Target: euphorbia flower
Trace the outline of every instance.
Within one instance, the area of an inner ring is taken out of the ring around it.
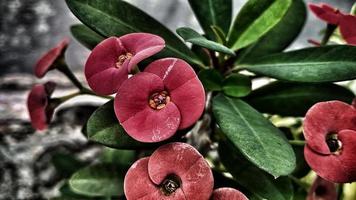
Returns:
[[[244,194],[237,190],[232,188],[221,188],[214,190],[214,191],[212,195],[211,200],[248,200],[248,199]]]
[[[342,183],[356,181],[356,156],[355,152],[356,146],[356,109],[351,105],[349,105],[340,101],[329,101],[327,102],[321,102],[316,104],[307,112],[303,126],[305,139],[307,143],[304,150],[305,158],[310,167],[320,176],[328,181]]]
[[[126,80],[130,71],[141,61],[157,53],[163,49],[165,45],[164,40],[160,37],[152,34],[144,33],[133,33],[118,37],[111,37],[104,40],[95,47],[90,54],[85,66],[85,75],[89,85],[97,94],[106,95],[116,93],[122,82]]]
[[[49,102],[50,101],[50,97],[52,94],[55,88],[56,84],[53,82],[48,82],[44,84],[39,84],[34,86],[29,94],[27,101],[28,109],[32,125],[35,129],[40,130],[46,129],[48,124],[51,120],[53,114],[54,108]]]
[[[342,36],[348,44],[355,45],[356,45],[356,16],[350,15],[344,15],[341,20],[339,25],[340,27],[340,32]]]
[[[309,5],[310,10],[319,18],[324,21],[330,24],[337,25],[338,25],[343,14],[337,9],[336,9],[329,5],[324,3],[318,4],[320,5],[311,3]]]
[[[172,136],[179,129],[183,129],[189,127],[197,121],[203,112],[205,103],[205,94],[203,86],[191,66],[184,61],[176,58],[165,58],[153,62],[142,72],[135,75],[123,83],[119,89],[114,101],[115,112],[119,121],[128,134],[135,139],[142,142],[157,142],[162,141]]]
[[[312,3],[308,5],[311,10],[316,16],[329,24],[338,25],[340,28],[340,32],[342,36],[347,43],[351,45],[356,45],[356,16],[355,16],[345,13],[340,12],[339,10],[332,7],[326,4],[312,4]]]
[[[314,182],[308,193],[306,200],[336,200],[337,198],[337,194],[335,184],[324,179],[320,177],[317,177]]]
[[[209,165],[196,149],[188,144],[182,143],[170,143],[160,147],[149,157],[143,158],[137,161],[131,166],[126,175],[124,181],[124,192],[127,200],[145,199],[149,200],[153,199],[168,200],[208,200],[213,190],[213,176]]]
[[[53,48],[44,54],[38,61],[35,67],[35,74],[38,78],[42,78],[47,72],[57,67],[57,62],[61,62],[61,60],[62,58],[63,60],[65,51],[69,43],[69,39],[65,38]]]

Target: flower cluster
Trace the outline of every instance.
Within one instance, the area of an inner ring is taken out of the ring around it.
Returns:
[[[184,199],[215,200],[228,200],[232,199],[237,200],[248,200],[243,194],[236,190],[231,188],[222,188],[218,189],[213,192],[213,188],[214,182],[212,172],[207,162],[194,147],[184,143],[169,143],[158,148],[150,157],[142,158],[134,163],[128,171],[125,177],[124,184],[124,189],[125,195],[128,200],[143,199],[173,199],[180,200]]]
[[[356,16],[350,14],[344,13],[326,4],[323,3],[319,5],[315,4],[309,4],[309,7],[311,10],[317,17],[331,25],[339,26],[341,35],[348,44],[352,45],[356,45]]]
[[[164,48],[165,44],[163,39],[158,36],[146,33],[131,33],[123,36],[119,38],[115,37],[111,37],[103,41],[94,48],[87,61],[85,67],[85,75],[90,87],[98,94],[104,95],[117,93],[114,106],[116,115],[120,123],[129,135],[135,139],[142,142],[157,142],[168,139],[179,129],[183,129],[189,127],[197,121],[203,112],[205,103],[205,94],[204,89],[196,74],[190,65],[184,61],[176,58],[166,58],[157,60],[148,65],[143,72],[136,73],[129,78],[129,74],[136,68],[138,63],[144,59],[155,54]]]
[[[351,182],[356,181],[356,161],[355,157],[356,141],[356,110],[354,106],[338,101],[330,101],[326,102],[321,102],[316,104],[310,108],[306,115],[303,127],[306,144],[304,151],[304,155],[307,162],[314,171],[321,177],[329,181],[339,183]]]

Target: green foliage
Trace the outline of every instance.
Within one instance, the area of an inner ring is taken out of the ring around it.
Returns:
[[[220,28],[224,33],[228,33],[231,22],[232,16],[232,0],[188,0],[190,5],[194,12],[201,26],[209,39],[214,40],[215,38],[215,34],[211,28],[211,26],[215,26]]]
[[[250,106],[241,100],[227,97],[220,94],[213,99],[213,112],[218,124],[225,135],[242,153],[246,158],[261,169],[262,169],[274,176],[277,177],[290,174],[294,170],[296,162],[295,156],[292,148],[281,131],[270,123],[265,117]]]
[[[297,82],[309,82],[313,83],[326,82],[331,82],[349,80],[356,78],[356,47],[339,45],[331,46],[309,48],[283,53],[278,53],[242,63],[243,64],[235,68],[244,68],[252,72],[281,80]]]
[[[86,25],[98,33],[106,37],[115,36],[121,36],[125,34],[136,32],[145,32],[155,34],[161,36],[166,41],[166,48],[157,57],[168,57],[170,56],[182,58],[194,64],[202,65],[201,61],[197,59],[193,52],[173,33],[163,25],[147,14],[134,6],[124,1],[118,0],[107,0],[103,1],[91,0],[65,0],[68,6],[75,16],[76,16]]]
[[[135,162],[136,156],[136,152],[132,150],[119,150],[111,148],[106,147],[103,151],[100,158],[101,162],[104,163],[112,164],[123,167],[129,167]]]
[[[204,86],[205,89],[209,91],[221,91],[222,89],[223,76],[215,69],[207,69],[199,72],[198,76]]]
[[[183,27],[176,30],[176,31],[185,41],[202,47],[219,52],[220,52],[231,55],[235,55],[234,51],[233,51],[226,47],[221,44],[209,40],[204,37],[198,33],[194,30],[190,28],[186,27]]]
[[[236,74],[236,73],[228,76],[223,82],[223,90],[224,94],[225,94],[232,97],[243,97],[247,95],[251,92],[251,88],[252,84],[250,78],[247,76],[240,74]]]
[[[283,18],[291,4],[293,0],[263,0],[265,1],[257,0],[248,0],[242,8],[238,14],[235,19],[228,35],[228,46],[232,48],[233,50],[237,50],[247,46],[255,42],[264,35],[276,25]]]
[[[114,196],[119,196],[123,194],[123,182],[125,171],[122,170],[114,166],[110,165],[97,165],[95,166],[90,166],[80,170],[77,172],[70,178],[69,183],[71,190],[76,193],[88,196],[96,196],[94,197],[101,196],[107,197]]]
[[[291,200],[293,197],[293,188],[290,180],[286,177],[280,177],[276,179],[272,176],[257,168],[252,163],[248,162],[237,148],[235,148],[233,144],[228,141],[224,141],[219,143],[220,148],[219,149],[219,155],[223,163],[226,168],[232,175],[238,183],[248,190],[251,194],[250,199],[263,200],[263,199],[284,200]]]
[[[352,92],[344,87],[330,83],[319,84],[297,83],[289,83],[277,81],[264,86],[258,89],[253,91],[245,100],[252,106],[259,111],[263,113],[276,114],[284,116],[304,116],[309,108],[313,105],[318,102],[334,100],[338,100],[350,103],[355,96]]]
[[[277,53],[283,51],[287,47],[294,41],[301,31],[305,23],[306,19],[306,8],[305,3],[301,0],[293,0],[292,3],[284,17],[283,17],[280,22],[267,33],[256,42],[252,44],[242,51],[239,55],[238,62],[242,62],[245,60],[253,60],[259,57],[270,54]]]
[[[92,30],[88,27],[84,25],[80,24],[75,24],[77,25],[72,25],[70,28],[70,30],[75,39],[77,40],[83,45],[89,49],[92,49],[99,43],[106,38],[98,34]]]

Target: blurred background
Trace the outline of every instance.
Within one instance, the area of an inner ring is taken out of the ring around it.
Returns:
[[[40,56],[63,38],[67,37],[71,38],[69,27],[73,24],[80,23],[67,7],[64,0],[0,0],[0,7],[0,199],[25,199],[46,198],[55,196],[58,192],[57,186],[61,176],[53,164],[54,158],[58,158],[58,154],[64,155],[69,154],[84,162],[94,162],[101,149],[97,145],[88,143],[81,132],[81,126],[97,106],[104,102],[102,99],[84,96],[71,100],[59,109],[49,130],[42,132],[34,132],[29,123],[26,105],[26,99],[30,88],[36,83],[42,83],[49,79],[59,83],[59,89],[54,95],[65,94],[75,90],[62,74],[52,71],[44,79],[38,80],[32,74],[33,67]],[[177,27],[187,26],[201,30],[186,0],[127,0],[151,15],[174,31]],[[83,65],[89,53],[87,49],[72,39],[66,55],[69,65],[83,82]],[[309,13],[308,19],[303,31],[293,45],[288,49],[296,49],[308,46],[307,39],[320,39],[319,31],[324,28],[325,24]],[[307,0],[307,2],[326,2],[344,11],[348,12],[355,0]],[[234,0],[234,14],[236,14],[245,0]]]

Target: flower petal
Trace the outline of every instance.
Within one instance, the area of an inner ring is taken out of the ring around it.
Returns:
[[[35,72],[34,70],[35,75],[39,78],[42,78],[48,71],[52,69],[54,63],[60,56],[64,55],[64,53],[69,43],[69,39],[67,38],[65,38],[53,48],[51,49],[42,56],[38,61],[35,67]]]
[[[356,16],[350,15],[345,15],[341,18],[340,23],[340,31],[342,36],[348,44],[356,46]]]
[[[163,91],[164,89],[162,79],[155,75],[154,74],[142,72],[132,77],[123,83],[119,90],[115,98],[114,106],[116,115],[119,121],[128,134],[135,139],[142,142],[155,142],[162,141],[169,138],[174,135],[180,123],[180,114],[178,109],[174,103],[170,102],[162,110],[154,110],[148,105],[149,98],[153,93]]]
[[[343,129],[347,129],[356,130],[356,109],[350,105],[340,101],[330,101],[326,102],[321,102],[316,104],[309,109],[305,117],[303,128],[305,138],[307,143],[313,150],[322,154],[330,154],[330,151],[326,143],[326,136],[331,133],[337,133]]]
[[[158,186],[153,183],[150,179],[148,175],[148,162],[149,158],[148,157],[142,158],[134,163],[130,168],[126,174],[124,181],[124,192],[127,200],[135,200],[140,199],[140,200],[163,199],[161,200],[170,199],[176,199],[178,200],[185,199],[184,195],[181,189],[179,189],[174,193],[170,196],[165,196],[160,190]]]
[[[337,199],[337,194],[335,184],[324,179],[318,176],[315,180],[313,184],[308,193],[308,195],[306,200],[333,200]]]
[[[181,180],[181,187],[185,195],[186,199],[193,199],[208,200],[212,192],[213,188],[213,178],[211,170],[208,164],[205,160],[195,148],[187,144],[175,142],[164,145],[158,148],[151,156],[149,160],[148,167],[148,172],[151,179],[157,185],[161,184],[168,175],[174,175],[178,176]]]
[[[356,159],[354,159],[356,146],[356,131],[350,130],[343,130],[338,133],[338,138],[342,144],[342,149],[340,154],[336,154],[324,155],[317,152],[313,151],[312,147],[306,145],[304,151],[305,158],[310,167],[321,177],[329,181],[337,183],[343,183],[356,181]]]
[[[44,84],[35,85],[30,92],[27,100],[27,104],[30,117],[32,126],[36,129],[39,130],[43,130],[47,128],[47,126],[51,119],[53,113],[53,109],[47,109],[48,104],[48,100],[50,97],[53,91],[55,86],[55,82],[46,82],[48,83]]]
[[[130,33],[119,38],[127,51],[128,52],[133,54],[133,56],[130,60],[128,66],[128,70],[129,72],[141,61],[157,53],[162,50],[165,46],[165,41],[160,37],[159,36],[147,33]]]
[[[214,191],[212,195],[211,200],[248,200],[248,199],[244,194],[237,190],[232,188],[227,188],[228,187],[224,188],[220,188],[215,190]]]
[[[153,62],[148,65],[144,71],[147,72],[155,74],[160,77],[163,81],[166,88],[171,91],[177,88],[193,78],[197,77],[196,73],[194,71],[190,65],[184,61],[180,59],[174,58],[163,58],[165,59],[160,59]]]
[[[321,5],[310,3],[309,6],[310,10],[319,18],[327,23],[337,25],[339,22],[342,15],[338,10],[326,4],[319,4]]]
[[[104,40],[100,43],[94,48],[89,56],[87,61],[85,65],[85,75],[89,85],[94,91],[96,93],[100,95],[109,95],[115,93],[117,88],[119,87],[122,81],[117,82],[116,79],[122,80],[128,78],[128,74],[127,70],[126,65],[117,68],[116,64],[118,61],[119,56],[126,53],[126,49],[125,49],[118,37],[111,37]],[[118,77],[114,77],[111,70],[108,71],[112,73],[103,73],[101,72],[108,70],[109,68],[120,72],[114,74]],[[102,74],[92,79],[92,77],[100,73]]]
[[[165,88],[167,88],[171,96],[172,101],[176,104],[181,114],[181,123],[179,129],[183,129],[188,127],[195,123],[199,118],[204,110],[205,102],[205,92],[203,87],[201,83],[196,74],[190,65],[184,61],[180,59],[174,58],[165,58],[152,62],[144,71],[155,74],[162,78],[164,83]]]
[[[205,92],[201,82],[197,77],[195,77],[177,88],[169,92],[171,96],[172,101],[176,104],[180,112],[181,117],[181,121],[179,129],[183,129],[188,127],[195,123],[199,119],[203,112],[205,107]]]

